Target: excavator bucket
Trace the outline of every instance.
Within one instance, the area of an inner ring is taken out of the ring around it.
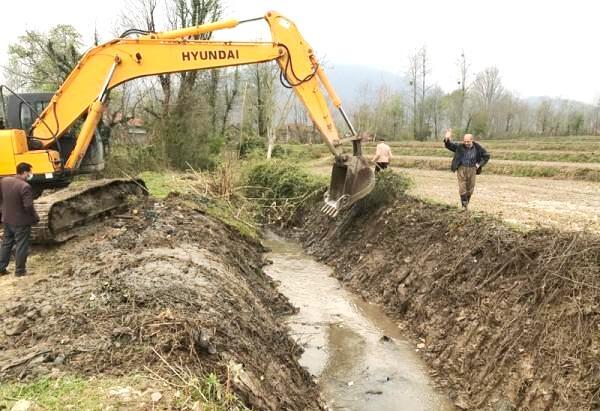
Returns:
[[[337,158],[332,170],[331,179],[329,189],[325,194],[324,200],[325,204],[321,210],[334,218],[342,210],[349,207],[357,201],[370,193],[375,185],[374,173],[367,159],[360,155],[356,156],[348,156],[342,160]]]

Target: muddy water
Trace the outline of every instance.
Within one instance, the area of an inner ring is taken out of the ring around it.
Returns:
[[[366,303],[355,295],[343,289],[338,281],[330,276],[330,268],[317,262],[305,254],[299,244],[269,233],[264,244],[272,250],[267,257],[273,261],[272,265],[265,267],[265,271],[281,284],[279,288],[299,310],[298,314],[290,317],[289,323],[293,336],[305,349],[300,362],[318,379],[327,403],[333,410],[422,411],[454,410],[449,401],[434,390],[425,368],[415,352],[416,347],[404,340],[397,324],[390,320],[378,306]]]

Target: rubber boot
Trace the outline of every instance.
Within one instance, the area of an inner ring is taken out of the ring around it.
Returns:
[[[460,195],[461,200],[461,204],[464,211],[468,210],[467,209],[468,203],[468,197],[465,193],[464,195]]]

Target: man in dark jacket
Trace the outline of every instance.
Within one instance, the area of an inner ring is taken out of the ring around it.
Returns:
[[[21,163],[16,167],[17,175],[13,177],[5,177],[0,182],[0,198],[3,228],[3,239],[0,251],[0,275],[8,274],[7,269],[13,245],[16,245],[15,254],[16,276],[22,276],[26,274],[26,262],[28,255],[31,226],[40,220],[34,208],[32,189],[28,181],[33,177],[31,164]]]
[[[473,141],[473,134],[465,134],[462,143],[456,143],[452,141],[452,129],[446,130],[444,139],[445,147],[454,153],[454,157],[451,165],[451,170],[457,174],[461,204],[464,210],[466,210],[475,187],[476,175],[481,173],[482,169],[489,160],[490,156],[484,148],[479,144]]]

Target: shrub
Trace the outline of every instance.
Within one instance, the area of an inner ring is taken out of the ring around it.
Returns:
[[[272,150],[271,156],[274,158],[287,159],[291,161],[302,161],[318,159],[330,154],[325,145],[316,145],[280,144],[276,144]]]
[[[269,223],[275,220],[286,220],[290,218],[298,207],[313,194],[319,192],[324,186],[319,180],[309,175],[292,163],[278,160],[271,160],[254,164],[247,173],[245,179],[247,186],[246,195],[257,201],[263,210],[262,215]]]
[[[253,152],[259,151],[262,153],[266,153],[266,144],[265,139],[257,136],[252,136],[244,138],[242,142],[238,144],[238,147],[240,158],[246,158]]]
[[[120,145],[111,148],[110,154],[106,157],[106,165],[105,169],[101,174],[106,177],[123,177],[125,173],[132,175],[136,175],[143,171],[158,171],[164,168],[165,163],[163,154],[157,146],[151,144],[146,146],[134,145],[130,146]]]
[[[248,192],[253,197],[258,197],[275,201],[280,200],[302,197],[320,188],[321,184],[313,177],[310,176],[298,167],[290,163],[276,160],[264,161],[254,165],[247,174],[246,178],[246,182],[249,187]]]

